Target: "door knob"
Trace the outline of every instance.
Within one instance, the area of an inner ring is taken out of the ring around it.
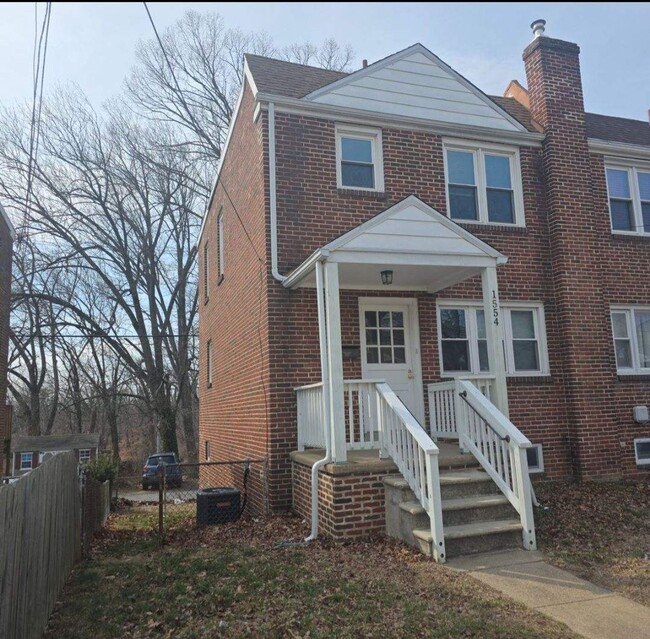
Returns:
[[[410,369],[409,369],[407,374],[409,379],[414,379],[415,376],[412,370]]]

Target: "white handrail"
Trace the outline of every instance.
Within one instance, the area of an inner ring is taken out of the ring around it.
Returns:
[[[460,447],[472,453],[520,515],[523,531],[523,542],[526,549],[536,549],[536,543],[531,488],[527,460],[527,448],[531,447],[531,443],[501,411],[469,380],[456,379],[455,411]]]
[[[376,384],[377,410],[383,449],[388,452],[421,505],[429,516],[432,536],[432,556],[436,561],[444,562],[446,557],[443,527],[439,469],[438,458],[439,449],[425,431],[400,400],[387,383]]]

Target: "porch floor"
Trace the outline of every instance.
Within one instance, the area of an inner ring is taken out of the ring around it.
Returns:
[[[333,475],[348,475],[357,472],[369,473],[374,472],[383,472],[387,474],[399,472],[392,459],[380,459],[378,449],[371,449],[367,450],[356,450],[348,451],[346,463],[328,463],[324,468],[327,473]],[[444,468],[450,460],[461,457],[470,459],[472,455],[464,455],[460,452],[457,441],[439,441],[435,443],[440,450],[439,457],[439,465]],[[323,458],[325,453],[324,449],[309,449],[304,451],[295,451],[290,454],[292,461],[311,468],[316,462]]]

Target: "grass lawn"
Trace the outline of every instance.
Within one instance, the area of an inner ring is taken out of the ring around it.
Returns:
[[[640,481],[614,483],[586,482],[578,484],[546,483],[536,488],[538,499],[545,508],[536,510],[537,540],[540,547],[554,563],[598,584],[618,592],[650,607],[650,559],[650,522],[650,483]]]
[[[281,541],[302,539],[307,531],[304,523],[295,518],[277,517],[262,521],[248,520],[225,526],[197,530],[178,522],[165,547],[159,550],[154,532],[156,518],[152,508],[139,506],[111,516],[109,526],[95,544],[92,558],[78,567],[62,593],[44,637],[82,639],[165,637],[189,639],[199,637],[348,638],[479,637],[483,639],[566,638],[575,636],[566,627],[499,595],[497,592],[465,575],[443,568],[402,545],[385,540],[339,546],[320,541],[312,545],[276,548]]]

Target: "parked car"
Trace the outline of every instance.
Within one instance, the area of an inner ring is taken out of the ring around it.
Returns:
[[[142,487],[144,491],[150,488],[159,488],[159,477],[158,466],[162,464],[165,468],[166,486],[180,488],[183,480],[181,467],[179,465],[179,461],[175,453],[157,453],[149,456],[143,468],[142,481]]]

